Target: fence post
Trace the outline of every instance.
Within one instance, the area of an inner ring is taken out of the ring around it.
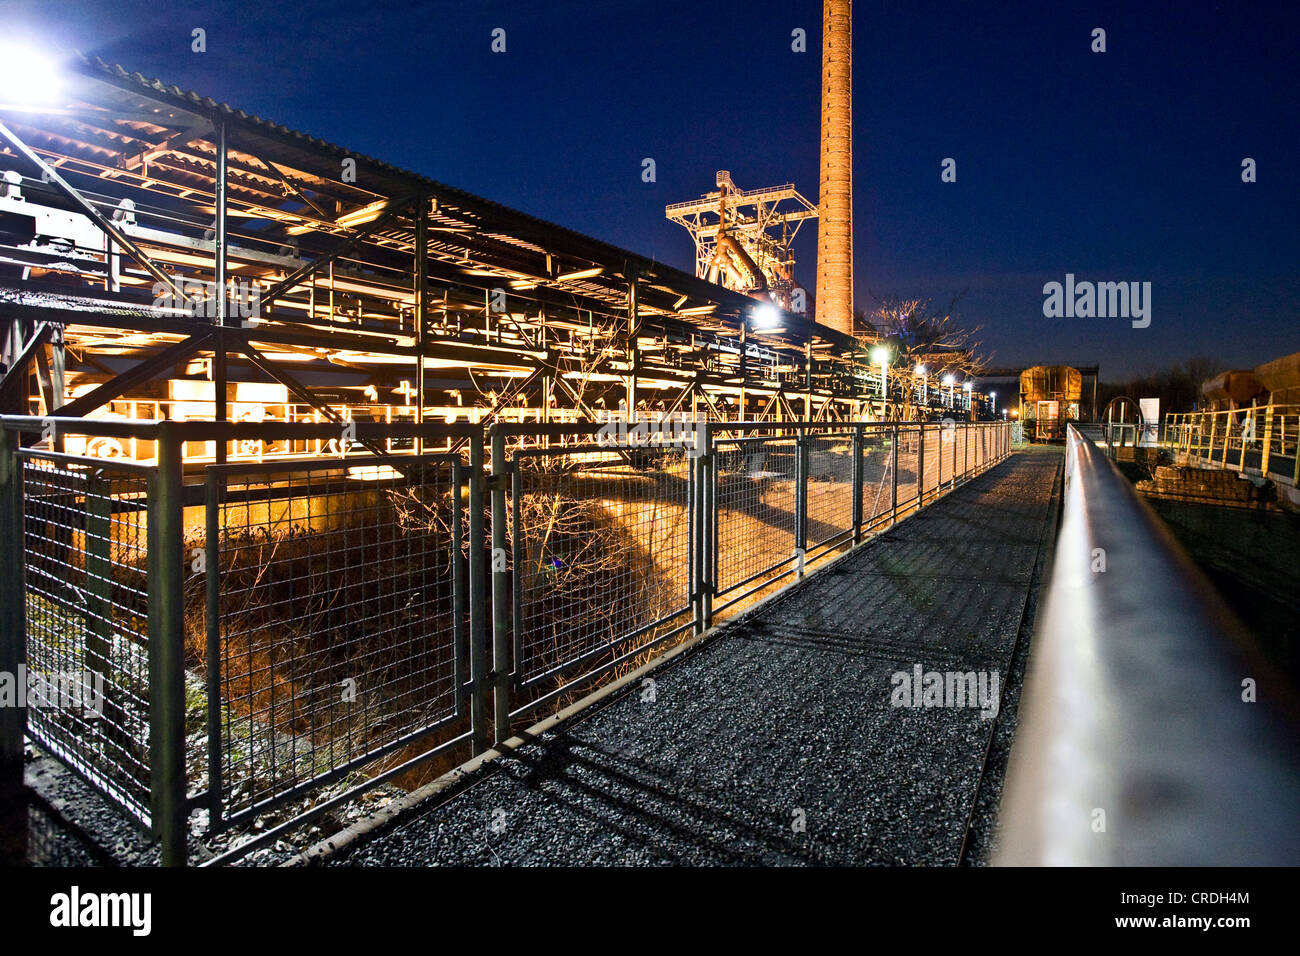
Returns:
[[[1247,448],[1247,443],[1246,430],[1243,423],[1241,438],[1241,450],[1237,467],[1238,472],[1244,472]],[[1247,419],[1251,424],[1252,436],[1256,428],[1257,418],[1256,410],[1252,409]],[[1138,442],[1135,438],[1135,447]]]
[[[923,508],[925,501],[924,496],[925,488],[924,463],[925,459],[924,448],[925,424],[923,419],[918,426],[917,463],[917,480],[918,484],[917,509]]]
[[[154,831],[161,841],[163,866],[184,866],[187,861],[187,806],[184,656],[182,443],[174,422],[161,422],[157,427],[158,464],[149,474],[147,579],[149,583],[148,606],[148,661],[149,665],[151,817]]]
[[[697,421],[694,434],[695,444],[690,453],[690,481],[689,492],[690,536],[690,593],[692,609],[693,633],[697,636],[705,631],[703,609],[704,569],[704,556],[703,531],[706,515],[704,504],[704,481],[706,449],[702,444],[703,426]]]
[[[809,463],[808,446],[811,439],[803,426],[796,428],[796,499],[795,544],[797,559],[797,578],[802,579],[804,575],[804,556],[807,544],[807,515],[808,467]]]
[[[1293,486],[1300,486],[1300,415],[1297,418],[1297,429],[1295,441],[1295,446],[1293,450],[1293,474],[1292,478]]]
[[[853,522],[853,545],[861,544],[862,536],[863,512],[862,501],[864,478],[863,460],[864,448],[864,433],[862,424],[856,424],[854,428],[852,443],[853,452],[852,473],[853,504],[852,508]]]
[[[491,436],[491,471],[492,475],[491,508],[492,570],[494,708],[494,740],[498,744],[509,737],[510,664],[509,657],[511,616],[509,612],[510,574],[506,569],[506,483],[509,479],[505,451],[505,438],[493,429]]]
[[[899,444],[901,433],[901,425],[896,421],[892,426],[891,443],[891,468],[892,484],[891,507],[891,528],[898,523],[898,476],[899,454]]]
[[[720,479],[720,468],[716,437],[711,425],[706,424],[707,456],[709,464],[707,471],[706,486],[707,499],[706,503],[705,554],[706,585],[704,593],[706,627],[712,627],[712,599],[718,593],[719,581],[719,535],[720,507],[718,501],[718,486]]]
[[[6,598],[0,602],[0,671],[17,676],[26,659],[25,587],[24,574],[24,517],[22,489],[22,462],[18,455],[20,432],[0,429],[0,585]],[[0,799],[21,793],[24,765],[24,739],[27,711],[16,706],[0,707]]]
[[[692,524],[692,540],[694,555],[692,582],[694,613],[694,631],[697,635],[706,632],[712,624],[713,552],[715,501],[713,484],[716,462],[712,430],[709,421],[696,422],[695,434]]]
[[[468,547],[470,601],[470,635],[471,734],[473,755],[477,755],[487,750],[487,712],[486,697],[489,683],[486,653],[486,619],[487,592],[484,563],[484,497],[483,442],[481,434],[475,434],[469,440],[470,462],[468,481],[469,532]]]
[[[1269,405],[1265,410],[1265,420],[1262,453],[1261,458],[1261,473],[1263,477],[1267,478],[1269,474],[1269,465],[1271,454],[1271,445],[1273,430],[1273,406]]]
[[[223,818],[223,772],[221,748],[221,665],[222,657],[220,645],[220,545],[222,481],[215,467],[209,466],[206,470],[204,487],[205,515],[205,568],[206,642],[205,655],[208,749],[208,791],[210,820],[215,824]]]

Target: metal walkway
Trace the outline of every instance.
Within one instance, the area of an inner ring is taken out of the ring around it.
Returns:
[[[332,860],[345,865],[952,864],[959,860],[995,724],[976,706],[892,707],[896,672],[998,672],[999,683],[985,685],[990,698],[1004,689],[1036,573],[1051,543],[1060,448],[1038,448],[1020,453],[653,674],[653,684],[633,684],[599,708],[500,759],[443,800],[433,800]]]

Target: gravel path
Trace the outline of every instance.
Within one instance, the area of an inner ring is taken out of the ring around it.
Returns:
[[[1043,554],[1052,542],[1053,486],[1061,462],[1059,448],[1023,451],[653,675],[653,687],[636,685],[581,719],[499,761],[451,798],[426,808],[333,861],[344,865],[951,864],[958,862],[993,725],[975,706],[891,707],[894,672],[998,672],[1000,692],[1011,657]],[[985,781],[975,822],[987,828],[1000,782]],[[972,842],[986,847],[987,833]]]

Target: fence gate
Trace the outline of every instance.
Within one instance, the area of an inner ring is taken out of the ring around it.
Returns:
[[[208,466],[206,471],[203,546],[191,552],[211,571],[195,581],[204,586],[206,628],[191,641],[205,653],[208,754],[206,771],[191,775],[192,787],[207,792],[213,828],[228,826],[411,746],[465,718],[468,644],[465,469],[458,455],[438,454]]]
[[[27,711],[27,732],[34,741],[121,807],[142,827],[151,826],[150,669],[147,505],[156,470],[132,463],[20,448],[6,456],[22,498],[20,540],[24,584],[10,593],[25,621],[26,655],[23,689]]]
[[[693,519],[700,475],[693,434],[645,432],[643,436],[609,438],[595,425],[517,426],[500,424],[493,429],[492,462],[494,489],[492,503],[495,705],[496,739],[505,739],[512,718],[550,703],[581,681],[607,671],[690,628],[697,544]]]

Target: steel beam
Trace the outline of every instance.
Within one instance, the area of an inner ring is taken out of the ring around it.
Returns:
[[[227,154],[226,123],[218,122],[216,128],[216,152],[214,255],[214,287],[217,309],[213,364],[214,398],[214,418],[218,421],[228,421],[227,384],[227,356],[225,331],[228,321],[227,257],[228,253],[227,214]],[[216,464],[225,464],[227,457],[227,444],[220,441],[215,448]]]
[[[23,399],[26,399],[25,385],[28,373],[27,368],[33,358],[49,339],[53,329],[50,322],[42,322],[35,330],[31,337],[0,380],[0,412],[8,409],[12,391],[18,387],[20,383],[24,383]],[[19,414],[27,414],[27,408],[20,408]]]
[[[157,281],[170,289],[176,303],[183,303],[188,301],[182,290],[146,255],[134,241],[119,230],[73,187],[51,166],[42,159],[2,122],[0,122],[0,135],[22,156],[39,170],[43,178],[71,200],[83,214],[89,218],[116,243],[121,246]]]
[[[296,269],[260,298],[264,309],[270,309],[272,305],[306,277],[315,273],[348,252],[377,231],[387,226],[410,207],[415,195],[409,194],[402,197],[389,200],[377,218],[356,232],[336,243],[329,251]]]
[[[113,379],[99,386],[89,393],[62,406],[59,410],[60,417],[75,418],[82,417],[137,386],[153,378],[192,355],[206,344],[212,335],[211,330],[205,330],[169,347]]]

